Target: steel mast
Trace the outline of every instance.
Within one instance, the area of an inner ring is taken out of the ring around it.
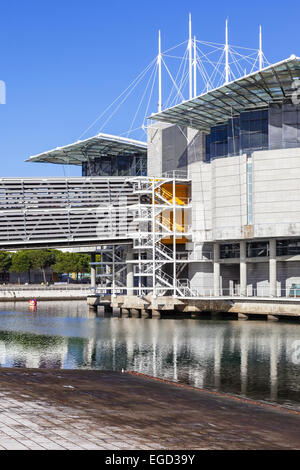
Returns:
[[[229,57],[229,50],[228,31],[228,18],[226,21],[225,41],[225,81],[226,84],[230,83],[229,82],[230,76]]]
[[[159,90],[158,111],[159,113],[162,112],[162,62],[161,43],[161,32],[159,29],[158,47],[159,51],[158,56],[158,84]]]
[[[193,75],[192,70],[193,66],[192,49],[193,51],[192,36],[192,23],[191,12],[189,15],[189,41],[188,45],[189,53],[189,99],[192,99],[193,97]]]

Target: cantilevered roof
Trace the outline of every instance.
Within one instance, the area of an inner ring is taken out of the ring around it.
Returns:
[[[126,155],[143,154],[147,154],[147,144],[143,142],[121,137],[101,133],[94,137],[65,146],[61,147],[30,157],[26,162],[37,162],[61,164],[65,164],[80,165],[89,159],[98,158],[102,156],[109,156]]]
[[[211,127],[226,121],[235,115],[245,110],[268,107],[270,103],[280,102],[291,97],[296,90],[295,81],[300,79],[300,59],[295,56],[291,56],[290,58],[259,71],[243,77],[221,87],[208,92],[193,99],[184,102],[171,108],[165,110],[160,113],[151,115],[151,119],[190,127],[209,132]]]

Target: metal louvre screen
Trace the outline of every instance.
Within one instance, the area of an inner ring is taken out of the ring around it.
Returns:
[[[133,184],[121,178],[97,178],[35,179],[17,179],[1,178],[0,183],[0,246],[8,248],[36,243],[44,244],[83,241],[99,242],[109,239],[125,239],[128,235],[128,230],[134,231],[136,227],[133,218],[128,209],[138,203],[138,196],[134,194]]]

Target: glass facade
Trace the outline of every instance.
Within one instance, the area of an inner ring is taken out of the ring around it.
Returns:
[[[277,256],[295,256],[300,255],[300,239],[296,239],[294,240],[281,240],[277,241]]]
[[[147,176],[147,157],[144,155],[120,155],[118,156],[105,156],[98,158],[90,159],[82,164],[82,175],[85,176]]]
[[[270,142],[270,149],[287,148],[294,148],[300,146],[300,107],[290,103],[284,103],[283,105],[279,104],[271,104],[269,111],[269,120]]]
[[[247,243],[247,257],[249,258],[268,257],[269,257],[269,242],[249,242],[251,243]]]
[[[292,148],[300,147],[300,105],[295,105],[290,102],[282,104],[270,104],[269,109],[244,112],[225,123],[211,128],[211,133],[206,136],[206,161],[208,162],[217,158],[221,158],[244,154],[250,154],[254,151],[273,149]]]
[[[261,110],[259,111],[252,111],[241,113],[240,116],[232,118],[225,124],[217,126],[211,128],[211,134],[206,136],[206,160],[210,161],[216,158],[221,158],[238,155],[251,152],[251,151],[268,149],[268,110]]]
[[[277,240],[277,256],[296,256],[300,255],[300,239],[289,239],[285,240]],[[269,242],[248,242],[247,245],[247,258],[269,257]],[[240,258],[240,243],[235,243],[233,244],[224,244],[220,246],[220,259],[233,259]]]
[[[237,244],[225,244],[220,246],[220,259],[233,259],[240,258],[240,246],[237,242]]]

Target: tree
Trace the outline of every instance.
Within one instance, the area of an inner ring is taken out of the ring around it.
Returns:
[[[0,252],[0,273],[2,273],[2,275],[5,275],[9,270],[11,266],[12,262],[12,257],[11,253],[5,252]]]
[[[12,255],[12,262],[9,271],[13,273],[17,273],[18,275],[18,281],[20,285],[20,274],[25,272],[29,272],[32,267],[32,260],[29,251],[23,250],[18,252],[17,252]]]
[[[33,250],[29,252],[29,255],[31,259],[32,267],[32,268],[41,270],[43,274],[43,280],[46,285],[47,280],[46,277],[46,269],[51,267],[54,263],[55,264],[58,253],[56,250],[44,249],[42,250]]]
[[[65,273],[76,273],[77,279],[79,273],[85,273],[90,272],[90,259],[89,255],[78,253],[73,253],[65,252],[67,253],[58,252],[55,264],[52,265],[52,269],[60,274]]]
[[[12,257],[11,253],[5,252],[0,252],[0,272],[3,273],[8,272],[10,268],[12,261]]]
[[[78,277],[78,273],[82,274],[83,273],[89,273],[90,271],[90,256],[86,254],[75,253],[74,255],[75,266],[76,268],[74,272],[77,274],[77,278]]]

